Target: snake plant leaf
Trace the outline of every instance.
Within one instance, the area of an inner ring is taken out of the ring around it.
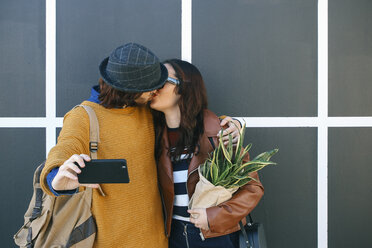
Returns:
[[[233,135],[229,134],[229,139],[227,149],[231,159],[232,161],[233,153],[233,147],[232,136]]]
[[[255,178],[251,177],[246,177],[248,178],[237,180],[229,187],[240,187],[245,185],[249,182],[252,181],[252,180],[257,182],[257,180]]]
[[[263,161],[259,162],[255,161],[251,161],[242,165],[234,171],[234,175],[236,175],[240,173],[244,168],[244,173],[247,173],[245,174],[252,172],[257,171],[263,168],[268,165],[272,164],[276,164],[275,163],[270,161],[266,162]]]
[[[231,168],[230,166],[230,168],[226,168],[225,171],[222,172],[218,178],[218,181],[223,181],[225,179],[227,179],[225,178],[229,175]]]
[[[218,176],[218,172],[219,172],[217,164],[211,164],[212,178],[212,184],[215,184],[217,180]]]
[[[252,146],[252,144],[248,144],[244,149],[242,153],[241,153],[236,160],[236,164],[240,164],[242,163],[244,158],[251,148]]]
[[[239,180],[244,179],[250,176],[244,175],[237,175],[233,176],[234,179],[238,179]]]
[[[241,153],[243,145],[245,134],[245,130],[246,126],[244,122],[242,129],[240,131],[238,142],[237,144],[235,156],[237,157]]]
[[[229,161],[230,163],[231,161],[231,154],[229,154],[223,143],[222,132],[220,134],[219,145],[221,148],[223,152],[225,159]]]
[[[210,161],[209,159],[201,166],[202,170],[202,176],[203,174],[208,181],[210,181],[211,180],[209,172],[210,166],[209,167]]]
[[[217,183],[216,186],[221,186],[225,188],[228,188],[230,184],[231,186],[233,183],[233,181],[234,179],[230,177],[227,178]]]
[[[266,152],[264,152],[256,156],[254,159],[255,160],[269,161],[272,156],[276,154],[279,150],[278,149],[274,149]]]
[[[216,152],[216,163],[220,164],[224,164],[224,160],[225,161],[221,146],[218,146]]]

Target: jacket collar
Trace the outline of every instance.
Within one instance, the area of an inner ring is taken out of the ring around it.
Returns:
[[[193,156],[190,162],[188,170],[188,176],[194,171],[202,164],[203,164],[208,157],[208,154],[213,151],[213,148],[210,142],[206,133],[204,133],[199,140],[199,145],[196,152],[194,152]],[[161,165],[168,176],[173,182],[173,168],[171,165],[171,160],[169,156],[168,157],[169,147],[168,132],[166,126],[163,131],[163,133],[162,140],[164,149],[163,150],[160,158],[159,165]]]
[[[199,140],[199,145],[197,151],[193,154],[193,158],[191,159],[188,171],[188,175],[189,175],[195,170],[202,164],[203,164],[208,157],[210,152],[214,151],[213,150],[213,149],[212,145],[211,145],[207,135],[206,136],[205,132]]]
[[[171,164],[171,160],[169,156],[168,157],[169,147],[168,132],[166,126],[163,131],[162,142],[163,147],[159,161],[158,167],[159,166],[161,166],[164,171],[165,171],[167,175],[171,180],[173,183],[173,168]]]

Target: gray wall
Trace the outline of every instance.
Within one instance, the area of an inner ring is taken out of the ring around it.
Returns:
[[[346,247],[356,247],[366,248],[371,247],[372,238],[369,232],[372,219],[372,184],[370,178],[372,174],[370,161],[371,157],[370,152],[372,137],[372,128],[329,128],[329,135],[329,244],[329,248]],[[329,116],[372,116],[372,100],[371,96],[372,88],[372,2],[368,0],[329,0]]]
[[[201,70],[207,86],[210,108],[217,113],[243,117],[317,117],[317,37],[317,0],[200,0],[192,3],[192,62]],[[97,84],[99,63],[115,47],[126,42],[135,41],[150,47],[162,59],[181,56],[181,1],[167,0],[146,1],[142,0],[121,1],[117,0],[66,0],[57,2],[56,20],[57,24],[57,47],[56,98],[57,117],[61,117],[73,106],[89,97],[90,87]],[[317,246],[317,127],[259,127],[247,129],[246,141],[253,144],[252,157],[262,151],[278,147],[281,151],[273,158],[279,165],[264,169],[260,175],[265,188],[265,195],[253,213],[253,218],[264,224],[269,248],[293,247],[312,248]],[[0,81],[3,89],[0,93],[0,125],[5,117],[45,117],[45,0],[3,0],[0,4]],[[329,224],[328,247],[370,247],[372,242],[369,225],[372,221],[371,181],[368,176],[372,174],[369,164],[372,128],[340,127],[330,127],[328,139],[329,175],[328,188]],[[371,88],[372,70],[372,2],[368,0],[329,0],[329,116],[372,116]],[[0,179],[5,188],[1,191],[0,218],[0,239],[3,247],[14,247],[12,237],[23,222],[23,215],[31,198],[32,175],[35,168],[45,158],[46,128],[21,128],[13,126],[0,128]]]
[[[372,76],[372,10],[372,1],[366,0],[360,0],[356,1],[350,0],[330,0],[329,3],[329,116],[372,116],[372,100],[371,96],[372,88],[371,80]]]
[[[317,132],[316,128],[248,128],[245,140],[253,144],[251,151],[252,158],[262,152],[278,147],[280,152],[271,159],[279,164],[261,171],[260,178],[265,188],[265,193],[263,198],[252,214],[253,219],[263,223],[265,228],[265,233],[267,237],[268,247],[272,248],[301,247],[317,247],[317,241],[317,141]]]
[[[112,50],[122,44],[133,41],[147,46],[162,59],[181,56],[181,7],[179,2],[170,0],[162,1],[147,1],[143,0],[131,1],[112,0],[108,1],[90,0],[66,0],[57,2],[57,116],[62,116],[78,102],[88,97],[90,93],[90,87],[98,83],[98,66],[103,59],[109,56]]]
[[[212,109],[229,113],[236,116],[317,116],[317,1],[302,0],[264,1],[257,0],[251,1],[204,0],[193,2],[193,62],[200,68],[209,87],[209,98]],[[225,101],[220,101],[222,92]],[[240,108],[236,105],[245,106]]]
[[[16,0],[2,0],[0,4],[0,75],[2,89],[0,93],[1,104],[0,105],[0,117],[40,117],[45,115],[44,99],[45,93],[45,0],[32,0],[28,1]]]

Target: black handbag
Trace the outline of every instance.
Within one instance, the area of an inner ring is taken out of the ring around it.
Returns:
[[[251,215],[250,214],[246,217],[247,223],[245,227],[241,221],[239,223],[241,231],[239,233],[239,248],[267,248],[265,235],[263,225],[262,223],[253,222]]]

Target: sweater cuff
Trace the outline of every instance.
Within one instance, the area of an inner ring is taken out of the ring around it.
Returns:
[[[59,167],[55,167],[57,168],[52,169],[48,175],[47,176],[46,180],[50,190],[55,196],[68,195],[72,195],[78,192],[78,188],[71,190],[54,190],[52,186],[52,182],[59,170]]]

